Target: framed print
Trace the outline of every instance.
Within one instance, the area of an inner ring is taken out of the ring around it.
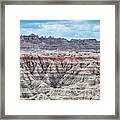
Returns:
[[[1,3],[1,45],[1,111],[1,118],[4,119],[115,119],[119,119],[119,2],[111,0],[101,1],[80,1],[82,0],[74,1],[71,0],[67,1],[51,1],[5,1]]]

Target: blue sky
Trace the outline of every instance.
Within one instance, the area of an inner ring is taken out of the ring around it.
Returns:
[[[89,38],[87,39],[93,38],[98,40],[99,42],[100,38],[100,20],[20,20],[20,34],[23,35],[28,35],[33,33],[36,34],[40,36],[44,36],[48,37],[49,36],[58,37],[62,37],[68,39],[68,40],[73,39],[82,39]]]

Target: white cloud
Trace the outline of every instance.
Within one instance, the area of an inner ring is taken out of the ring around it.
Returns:
[[[44,24],[43,26],[42,24],[42,29],[45,30],[62,30],[67,31],[65,30],[69,30],[71,29],[62,24]]]
[[[97,25],[93,27],[93,31],[95,31],[100,30],[100,26],[98,25]]]

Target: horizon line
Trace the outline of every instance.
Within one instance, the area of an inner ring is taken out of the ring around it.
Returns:
[[[88,40],[92,40],[93,39],[97,41],[101,41],[99,39],[93,38],[73,38],[69,39],[65,37],[56,37],[49,35],[50,36],[46,36],[40,35],[42,36],[32,33],[30,34],[20,34],[20,36],[29,36],[33,34],[34,35],[39,37],[40,39],[40,37],[47,38],[51,37],[52,38],[63,38],[69,41],[72,40],[86,40],[84,39]]]

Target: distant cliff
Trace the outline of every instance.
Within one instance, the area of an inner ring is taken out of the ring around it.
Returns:
[[[32,34],[27,36],[25,35],[21,35],[20,38],[20,46],[21,50],[29,51],[34,50],[38,51],[41,50],[50,50],[67,51],[86,51],[99,52],[100,50],[100,41],[98,41],[95,39],[74,39],[68,40],[64,38],[55,38],[50,36],[48,37],[42,37],[44,36],[38,37],[40,36]]]

